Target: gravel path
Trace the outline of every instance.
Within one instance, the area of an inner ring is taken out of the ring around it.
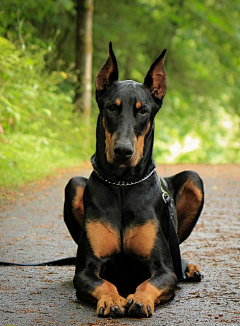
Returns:
[[[240,208],[239,202],[240,166],[234,165],[211,166],[207,165],[181,165],[165,166],[158,166],[158,173],[162,176],[167,176],[186,169],[192,169],[198,172],[204,180],[206,196],[204,211],[192,235],[181,247],[182,255],[190,261],[200,264],[202,270],[205,277],[201,283],[180,284],[181,289],[177,290],[175,299],[157,308],[153,318],[140,320],[127,318],[113,320],[97,318],[94,307],[76,300],[75,293],[72,283],[75,267],[0,267],[0,326],[20,326],[51,325],[58,326],[83,325],[90,326],[98,325],[102,326],[139,325],[143,326],[158,325],[164,326],[181,325],[187,326],[240,325],[240,258]],[[76,247],[69,234],[62,219],[63,189],[69,178],[75,175],[89,175],[89,169],[79,171],[75,170],[60,173],[58,177],[27,188],[9,202],[0,204],[0,226],[1,249],[0,260],[19,262],[38,262],[76,255]]]

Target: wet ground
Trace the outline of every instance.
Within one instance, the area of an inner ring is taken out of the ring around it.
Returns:
[[[196,170],[204,180],[206,196],[204,211],[192,235],[181,247],[183,257],[200,265],[203,272],[204,278],[201,283],[180,283],[181,289],[177,290],[175,299],[157,308],[153,318],[140,320],[127,318],[119,319],[101,319],[96,316],[94,307],[76,300],[75,293],[72,283],[74,272],[74,267],[0,267],[0,325],[30,326],[41,325],[67,326],[74,325],[103,326],[137,325],[146,326],[155,325],[168,326],[177,325],[196,326],[229,325],[233,326],[240,325],[240,208],[239,201],[240,167],[236,165],[211,166],[207,165],[176,165],[172,166],[159,166],[158,171],[161,176],[167,176],[186,169]],[[39,262],[76,255],[76,247],[69,234],[62,219],[63,189],[70,177],[76,175],[88,175],[90,171],[86,169],[81,171],[74,170],[60,173],[58,177],[29,187],[14,197],[0,205],[0,226],[1,249],[0,260],[19,262]]]

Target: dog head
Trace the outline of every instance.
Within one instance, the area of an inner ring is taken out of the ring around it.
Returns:
[[[143,156],[145,141],[152,131],[154,118],[156,114],[161,107],[163,98],[166,92],[166,76],[164,68],[165,50],[162,53],[151,66],[144,80],[143,84],[130,80],[118,81],[118,70],[117,61],[112,48],[111,42],[109,45],[109,55],[108,59],[97,75],[96,82],[96,100],[99,106],[101,127],[105,134],[105,151],[108,164],[113,164],[124,167],[126,166],[135,167],[140,161]]]

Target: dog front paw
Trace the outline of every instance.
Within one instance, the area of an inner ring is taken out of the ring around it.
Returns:
[[[109,295],[105,295],[98,301],[97,306],[97,313],[99,317],[108,317],[119,318],[124,316],[125,314],[125,309],[124,304],[125,306],[126,299],[125,299],[119,295],[115,295],[113,296]]]
[[[154,302],[150,299],[148,299],[146,295],[142,294],[134,294],[127,296],[125,307],[131,317],[144,318],[151,317],[154,311]]]

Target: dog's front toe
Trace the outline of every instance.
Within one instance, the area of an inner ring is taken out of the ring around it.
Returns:
[[[112,296],[108,295],[104,295],[98,302],[97,307],[97,313],[99,317],[106,317],[119,318],[124,316],[125,314],[125,309],[124,305],[125,303],[125,299],[122,297],[118,295]]]
[[[154,311],[154,302],[153,302],[144,295],[139,295],[134,294],[136,295],[129,295],[126,301],[127,302],[125,306],[125,307],[128,311],[128,314],[132,317],[140,318],[144,318],[151,317]]]

